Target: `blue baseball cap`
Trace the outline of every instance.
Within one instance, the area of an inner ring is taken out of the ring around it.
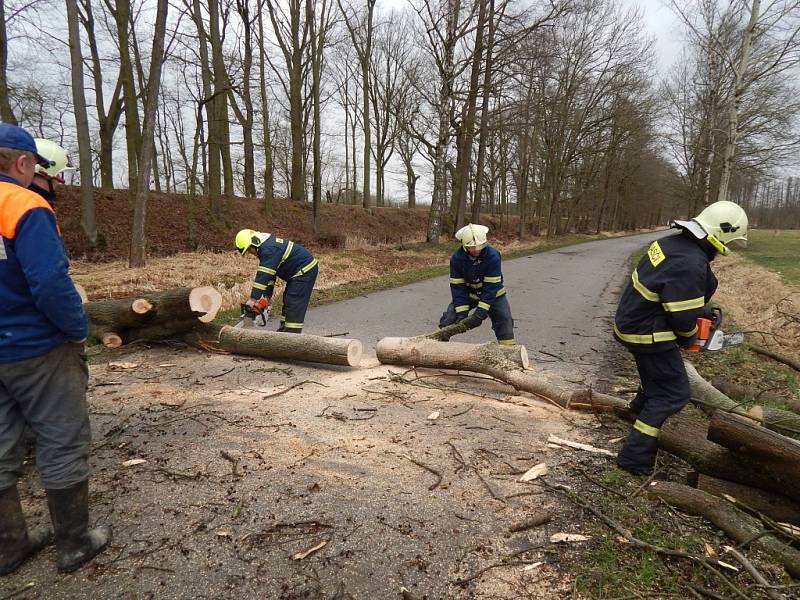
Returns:
[[[5,148],[32,153],[35,157],[38,164],[45,168],[51,167],[54,163],[39,154],[33,137],[25,130],[17,126],[6,123],[0,123],[0,148]]]

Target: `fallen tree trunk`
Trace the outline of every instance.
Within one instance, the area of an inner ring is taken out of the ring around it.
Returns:
[[[707,439],[707,425],[679,414],[669,418],[662,428],[659,438],[659,445],[661,449],[681,458],[690,464],[693,468],[701,473],[783,495],[800,503],[800,480],[788,481],[779,481],[759,462],[742,460],[726,448]]]
[[[376,356],[381,363],[454,370],[467,370],[488,375],[506,383],[520,391],[525,391],[549,400],[564,408],[569,408],[572,401],[586,400],[586,392],[582,390],[577,391],[559,386],[538,375],[524,371],[528,364],[527,352],[523,346],[506,346],[494,343],[484,344],[471,344],[451,342],[445,343],[423,338],[382,338],[376,346]]]
[[[792,439],[765,428],[761,426],[753,420],[738,415],[717,411],[712,417],[709,427],[708,439],[741,454],[746,454],[777,465],[785,465],[788,476],[800,478],[800,443]]]
[[[781,562],[792,578],[800,578],[800,552],[771,534],[763,534],[763,526],[759,520],[740,511],[727,501],[700,490],[676,483],[657,481],[648,486],[648,496],[662,500],[687,513],[703,517],[725,532],[730,537],[740,543],[747,541],[767,552]]]
[[[743,506],[763,514],[777,522],[788,523],[800,526],[800,506],[785,496],[771,492],[764,491],[753,487],[721,479],[697,472],[690,481],[694,487],[719,497],[731,498]]]
[[[765,427],[777,431],[794,434],[800,434],[800,416],[792,412],[783,410],[757,406],[747,410],[739,403],[732,400],[704,379],[690,362],[684,361],[690,384],[692,401],[699,405],[702,410],[710,415],[717,409],[755,419],[762,423]]]
[[[360,362],[363,350],[362,344],[359,340],[342,338],[331,338],[306,334],[298,334],[266,331],[262,329],[253,329],[237,328],[210,323],[198,325],[184,338],[190,343],[201,348],[259,357],[305,361],[336,365],[357,366]]]
[[[135,330],[147,329],[151,337],[158,334],[158,325],[168,329],[163,335],[153,339],[159,339],[179,332],[175,324],[180,323],[187,325],[183,331],[188,330],[193,324],[209,322],[213,320],[222,304],[222,298],[218,291],[209,286],[193,288],[179,288],[145,294],[137,297],[89,302],[84,305],[90,327],[90,334],[108,347],[118,347],[124,342],[142,339],[142,335]]]

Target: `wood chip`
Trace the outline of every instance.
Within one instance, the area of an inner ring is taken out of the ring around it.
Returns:
[[[228,538],[232,537],[232,536],[231,532],[224,530],[220,530],[215,532],[215,534],[219,537],[224,537]]]
[[[434,420],[438,419],[440,415],[440,411],[432,411],[427,417],[428,420]]]
[[[713,557],[717,556],[717,553],[711,545],[706,542],[704,544],[704,552],[707,557]]]
[[[328,541],[324,540],[317,544],[303,551],[293,554],[291,558],[294,560],[301,560],[303,559],[327,545]]]
[[[719,559],[716,563],[735,572],[739,572],[740,571],[739,567],[733,565],[720,560]]]
[[[562,532],[551,535],[550,540],[551,543],[570,543],[591,540],[590,536],[586,536],[579,534],[564,533]]]
[[[164,364],[159,364],[158,367],[162,368],[166,368],[178,366],[174,363],[162,363]]]
[[[145,459],[138,458],[136,459],[131,459],[123,462],[122,465],[124,467],[130,467],[146,463],[149,462]]]
[[[558,446],[563,446],[583,450],[589,452],[601,454],[613,457],[617,455],[610,451],[585,444],[569,440],[566,440],[553,435],[551,435],[547,440],[549,444],[554,444]]]
[[[139,363],[136,363],[120,361],[120,362],[108,362],[108,368],[113,369],[123,369],[125,370],[134,369],[140,366]]]
[[[525,566],[522,570],[523,572],[530,571],[536,569],[542,565],[545,564],[543,561],[539,561]]]
[[[532,481],[540,477],[548,474],[548,466],[544,463],[540,463],[530,468],[528,471],[527,471],[520,477],[519,482],[527,482]]]

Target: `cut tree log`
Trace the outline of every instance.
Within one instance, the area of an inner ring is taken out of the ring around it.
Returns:
[[[779,494],[782,494],[800,503],[800,480],[779,482],[756,460],[744,461],[726,448],[707,439],[707,424],[678,414],[669,418],[662,428],[658,439],[660,448],[686,461],[696,470],[705,474]]]
[[[769,429],[785,433],[800,434],[800,416],[790,411],[757,406],[749,410],[745,409],[741,404],[729,398],[701,376],[690,362],[684,361],[690,384],[692,401],[708,414],[712,414],[717,409],[756,419]]]
[[[740,454],[746,454],[756,457],[760,460],[784,464],[794,469],[792,476],[800,478],[800,442],[763,427],[753,419],[749,419],[735,414],[718,411],[713,414],[709,427],[708,439],[726,447]]]
[[[90,334],[100,340],[108,347],[117,347],[124,342],[144,338],[134,330],[147,328],[151,339],[160,339],[178,332],[175,328],[176,323],[188,324],[187,331],[194,322],[206,323],[213,320],[222,304],[222,298],[217,290],[209,286],[193,288],[179,288],[145,294],[135,297],[90,302],[84,305],[90,326]],[[169,329],[164,335],[158,336],[157,325],[162,325]]]
[[[586,399],[586,391],[566,388],[550,382],[542,376],[525,370],[529,364],[527,352],[524,346],[506,346],[494,343],[484,344],[472,344],[453,342],[446,343],[420,337],[416,338],[406,338],[388,337],[380,340],[376,346],[376,356],[381,363],[451,370],[466,370],[488,375],[506,383],[520,391],[525,391],[546,399],[563,408],[569,408],[572,401],[581,401]]]
[[[740,543],[747,541],[772,555],[783,564],[789,574],[794,578],[800,578],[800,552],[770,533],[764,533],[761,521],[742,512],[729,502],[705,492],[685,485],[669,482],[658,481],[650,484],[648,491],[648,497],[660,499],[685,512],[705,518],[733,539]]]
[[[759,512],[776,521],[800,526],[800,505],[794,502],[785,496],[745,485],[721,479],[701,473],[694,473],[689,482],[695,487],[716,496],[732,498],[738,503],[745,507]]]
[[[210,323],[198,325],[184,338],[190,343],[201,348],[259,357],[305,361],[336,365],[357,366],[360,362],[363,351],[362,343],[358,340],[343,338],[333,338],[304,334],[283,333],[251,328],[237,328]]]

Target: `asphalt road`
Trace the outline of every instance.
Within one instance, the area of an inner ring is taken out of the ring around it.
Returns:
[[[630,257],[652,240],[670,233],[664,231],[584,243],[503,262],[504,281],[515,322],[515,339],[527,347],[533,362],[540,368],[565,372],[575,368],[577,379],[596,376],[601,363],[598,355],[611,341],[611,322],[620,290],[630,275]],[[306,317],[307,333],[327,334],[344,333],[364,341],[366,351],[382,337],[417,335],[435,330],[440,316],[450,300],[448,277],[443,276],[337,303],[311,309]],[[478,343],[495,340],[488,320],[479,328],[458,337],[458,341]]]

